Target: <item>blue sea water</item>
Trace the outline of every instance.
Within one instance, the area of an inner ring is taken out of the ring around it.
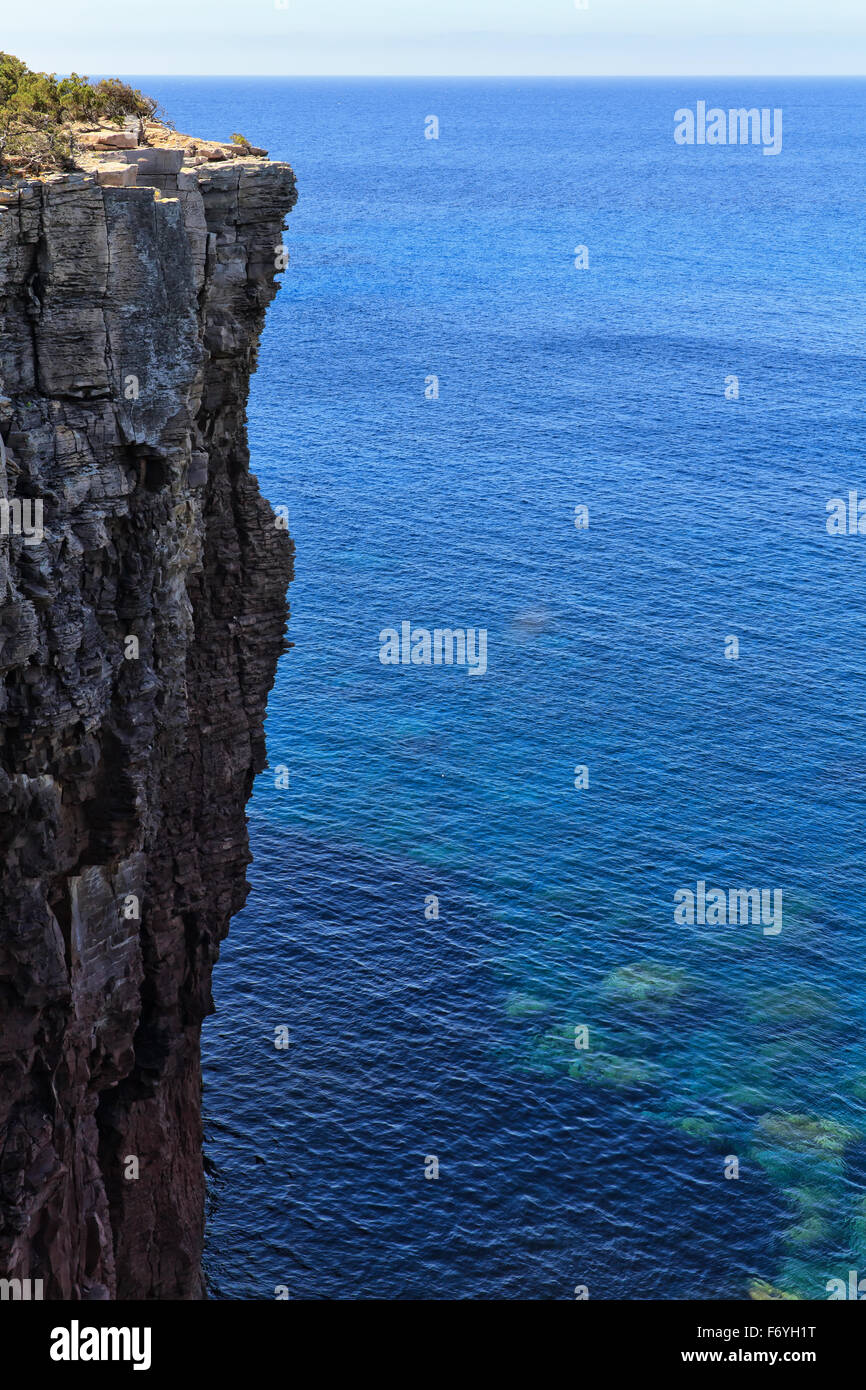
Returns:
[[[846,81],[327,81],[140,78],[183,130],[221,139],[238,130],[294,165],[301,195],[286,237],[292,260],[266,326],[248,413],[253,466],[270,501],[288,505],[297,552],[290,639],[268,710],[269,761],[250,802],[252,892],[223,949],[203,1043],[210,1179],[207,1272],[215,1298],[300,1298],[574,1298],[747,1298],[756,1280],[806,1298],[866,1261],[866,1064],[864,1060],[864,537],[827,535],[826,501],[865,486],[863,443],[866,85]],[[673,113],[704,98],[710,105],[783,108],[783,151],[676,146]],[[488,672],[380,664],[379,631],[402,623],[488,629]],[[676,925],[673,893],[702,879],[710,886],[782,889],[783,930]],[[274,765],[290,768],[290,789],[275,787]],[[440,139],[423,138],[428,115],[439,117]],[[575,269],[576,246],[589,248],[589,270]],[[589,767],[589,787],[575,788],[575,766]]]

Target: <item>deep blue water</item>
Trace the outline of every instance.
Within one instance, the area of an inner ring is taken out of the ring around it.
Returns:
[[[863,456],[866,85],[847,82],[214,81],[145,78],[181,130],[224,139],[237,129],[294,165],[301,195],[286,238],[293,259],[268,320],[248,413],[254,467],[271,502],[288,504],[297,552],[290,640],[269,708],[270,760],[291,768],[288,791],[263,773],[250,803],[252,893],[223,950],[204,1045],[210,1191],[207,1269],[215,1297],[270,1298],[281,1284],[296,1298],[571,1298],[582,1283],[592,1298],[746,1298],[753,1279],[811,1298],[866,1259],[866,1064],[864,1060],[864,537],[826,534],[826,501],[866,484]],[[673,112],[697,102],[784,109],[784,151],[676,146]],[[488,629],[488,673],[379,663],[379,630],[401,623]],[[676,926],[672,897],[701,878],[712,886],[782,889],[784,928]],[[647,998],[635,997],[633,965],[646,966]],[[439,141],[423,139],[428,114],[441,120]],[[439,921],[424,919],[427,894],[439,895]],[[574,529],[575,505],[589,506],[589,529]],[[589,766],[590,787],[574,789],[575,765]],[[576,1026],[589,1026],[590,1051],[575,1048]],[[589,247],[589,270],[574,268],[576,245]],[[740,399],[724,399],[728,375],[739,376]],[[426,1156],[439,1157],[439,1180],[424,1178]],[[276,1051],[274,1027],[285,1024],[292,1043]],[[724,1178],[725,1156],[739,1158],[739,1179]],[[429,375],[440,378],[439,400],[424,398]]]

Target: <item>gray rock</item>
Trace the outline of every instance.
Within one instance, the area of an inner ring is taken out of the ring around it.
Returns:
[[[43,501],[44,533],[36,546],[13,534],[0,543],[0,697],[6,741],[0,767],[0,1277],[44,1278],[47,1298],[201,1298],[204,1189],[201,1147],[199,1033],[211,1008],[211,972],[232,914],[244,904],[249,853],[244,808],[254,774],[264,766],[263,716],[285,632],[293,547],[251,475],[244,420],[248,387],[266,307],[276,291],[273,251],[296,193],[290,167],[253,159],[185,168],[180,192],[105,182],[115,161],[137,178],[177,176],[181,152],[118,150],[100,170],[24,182],[0,194],[0,421],[7,458],[0,494]],[[139,1178],[125,1176],[130,1154],[138,1159]]]

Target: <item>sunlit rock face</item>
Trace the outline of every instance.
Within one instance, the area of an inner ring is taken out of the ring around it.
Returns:
[[[187,161],[184,152],[113,148],[86,170],[0,188],[0,482],[4,537],[0,543],[0,655],[3,744],[0,762],[0,1277],[42,1280],[46,1298],[200,1298],[204,1200],[201,1144],[199,1039],[202,1019],[212,1010],[210,974],[231,917],[244,903],[249,855],[244,809],[255,773],[264,766],[263,716],[285,632],[293,547],[250,473],[244,411],[260,333],[280,268],[283,220],[297,196],[290,166],[250,156]]]

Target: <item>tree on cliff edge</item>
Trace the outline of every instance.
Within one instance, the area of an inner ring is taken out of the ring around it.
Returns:
[[[117,78],[103,80],[94,84],[76,73],[58,80],[55,75],[31,71],[20,59],[0,51],[0,171],[7,169],[19,174],[38,173],[73,167],[74,128],[79,124],[111,122],[120,125],[127,116],[154,118],[157,102]]]

